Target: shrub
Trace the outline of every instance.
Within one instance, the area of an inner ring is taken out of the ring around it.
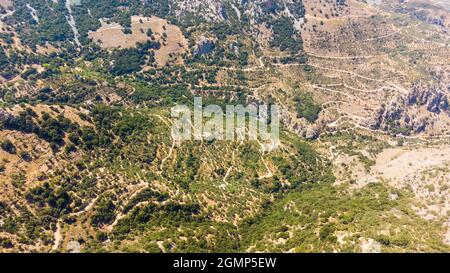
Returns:
[[[4,140],[0,145],[3,150],[11,154],[15,154],[16,152],[16,148],[13,143],[10,140],[6,139],[8,140]]]
[[[99,201],[97,209],[91,220],[92,225],[96,226],[97,227],[107,224],[111,224],[113,221],[115,216],[114,214],[115,206],[111,200],[106,198],[104,198]]]
[[[0,247],[3,248],[12,248],[14,246],[11,240],[12,239],[1,237],[0,238]]]
[[[302,93],[295,98],[296,104],[296,109],[298,116],[298,117],[303,118],[312,123],[316,121],[322,109],[320,105],[316,103],[311,95],[307,93]]]
[[[32,160],[32,158],[30,154],[26,151],[21,151],[20,150],[19,155],[24,161],[28,162]]]

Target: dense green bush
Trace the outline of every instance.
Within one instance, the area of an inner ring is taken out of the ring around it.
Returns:
[[[112,223],[115,217],[114,211],[116,207],[110,198],[102,198],[101,200],[97,202],[96,210],[91,219],[91,224],[96,227]]]
[[[319,117],[319,113],[322,111],[322,107],[314,101],[313,97],[308,93],[302,93],[295,97],[296,107],[297,114],[299,118],[304,118],[310,122],[312,123],[316,121]]]
[[[11,154],[15,154],[17,149],[16,148],[12,142],[8,139],[7,139],[3,141],[2,141],[0,145],[1,148],[5,151]]]
[[[154,57],[154,53],[149,50],[160,48],[160,43],[158,42],[147,41],[146,43],[138,44],[137,48],[132,48],[120,50],[116,50],[111,57],[113,63],[110,69],[111,73],[117,76],[128,74],[140,71],[142,67],[148,60],[151,65],[155,61]]]
[[[56,217],[67,213],[71,212],[70,204],[72,203],[72,199],[66,191],[62,189],[56,189],[48,183],[44,183],[42,186],[31,189],[29,191],[25,196],[28,201],[32,203],[37,203],[40,207],[47,205],[52,209],[52,215]]]
[[[283,51],[299,52],[303,46],[303,42],[300,35],[294,28],[294,24],[292,19],[283,16],[275,20],[271,25],[273,35],[271,43],[271,47],[276,47]]]
[[[0,247],[2,248],[9,249],[7,248],[12,248],[14,246],[12,240],[8,238],[0,237]]]

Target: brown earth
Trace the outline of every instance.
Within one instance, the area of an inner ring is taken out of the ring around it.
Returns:
[[[170,24],[165,20],[154,16],[150,17],[132,16],[132,22],[131,26],[132,34],[123,34],[123,27],[117,23],[107,23],[104,21],[101,22],[102,26],[96,31],[89,34],[89,36],[103,48],[130,48],[135,47],[139,43],[147,42],[150,38],[147,34],[148,29],[152,30],[156,41],[161,42],[161,48],[155,51],[155,57],[158,65],[163,66],[171,59],[175,62],[182,62],[181,58],[178,56],[187,50],[188,43],[178,26]],[[163,33],[166,33],[167,37],[163,42]],[[171,55],[176,55],[176,57],[171,57]]]

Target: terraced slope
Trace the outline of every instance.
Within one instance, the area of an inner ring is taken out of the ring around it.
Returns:
[[[0,189],[0,251],[41,252],[253,252],[266,251],[291,252],[449,252],[449,159],[447,155],[450,134],[449,85],[449,13],[436,1],[334,1],[330,0],[186,1],[181,0],[123,1],[71,1],[20,0],[0,2]],[[171,135],[171,107],[178,104],[192,105],[194,96],[202,96],[205,104],[225,104],[274,103],[280,107],[282,124],[281,144],[277,150],[268,150],[260,141],[193,141],[177,143]]]

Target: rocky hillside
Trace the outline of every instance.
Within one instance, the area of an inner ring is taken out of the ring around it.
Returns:
[[[0,251],[43,252],[265,252],[436,252],[449,251],[449,169],[450,159],[446,154],[450,134],[449,29],[449,11],[441,7],[446,1],[283,0],[97,0],[0,0],[0,188],[4,194],[0,198]],[[175,105],[192,105],[194,96],[202,96],[205,103],[218,105],[259,103],[276,104],[280,107],[282,127],[280,148],[273,151],[260,141],[192,141],[179,143],[172,139],[170,109]]]

